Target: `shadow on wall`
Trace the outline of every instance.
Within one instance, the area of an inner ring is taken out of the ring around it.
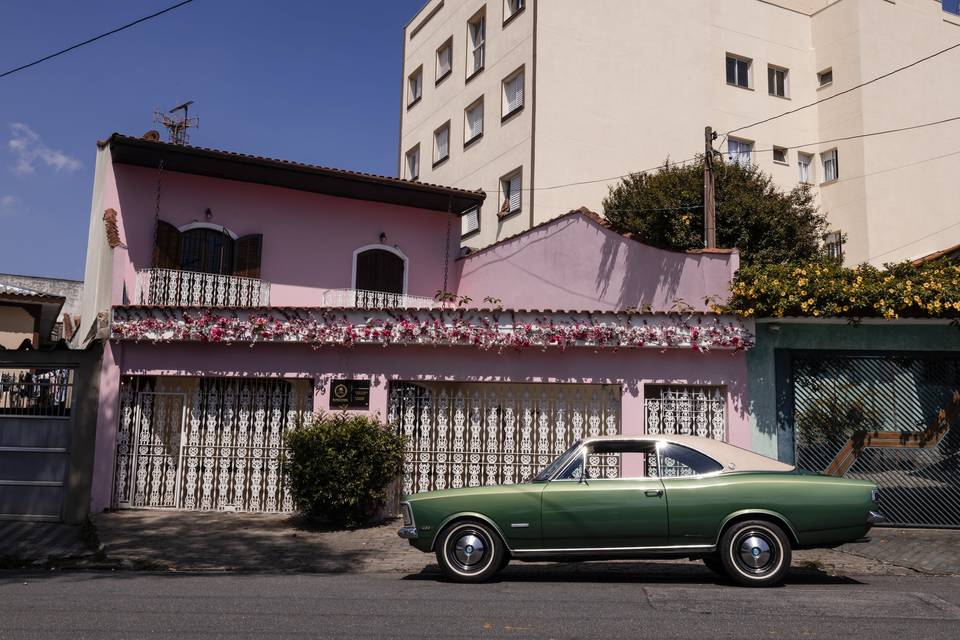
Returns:
[[[708,272],[716,259],[708,256],[667,251],[638,242],[606,229],[597,229],[603,236],[603,240],[595,283],[600,297],[607,297],[610,286],[617,281],[617,272],[621,270],[617,303],[618,308],[626,308],[650,305],[659,311],[672,309],[679,305],[686,305],[695,309],[709,311],[704,302],[706,295],[720,295],[720,291],[709,291],[709,281]]]

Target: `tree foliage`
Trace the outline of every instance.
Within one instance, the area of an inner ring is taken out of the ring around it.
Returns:
[[[743,263],[763,263],[827,259],[820,244],[827,227],[826,217],[818,211],[809,185],[800,185],[789,192],[783,192],[773,183],[772,178],[755,166],[745,167],[741,164],[716,160],[716,166],[717,246],[725,248],[738,248]],[[603,203],[605,216],[617,229],[634,233],[639,241],[661,248],[679,251],[704,247],[703,157],[699,156],[698,161],[681,166],[667,162],[657,172],[632,174],[611,189]]]
[[[289,480],[292,498],[299,509],[310,516],[322,518],[341,525],[359,526],[368,522],[387,497],[387,486],[400,475],[406,440],[375,420],[364,415],[330,414],[316,416],[311,424],[298,427],[288,434],[286,441],[289,452],[284,459],[284,469]]]
[[[866,264],[851,268],[834,263],[791,263],[742,266],[738,271],[731,287],[731,300],[716,310],[748,317],[782,317],[786,316],[845,317],[854,320],[871,317],[890,319],[905,317],[960,319],[960,262],[939,261],[916,265],[906,262],[885,265],[882,269]]]

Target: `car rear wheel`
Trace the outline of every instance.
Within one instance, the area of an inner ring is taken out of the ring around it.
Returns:
[[[729,577],[741,586],[760,587],[775,586],[781,582],[789,569],[791,561],[791,550],[789,538],[780,527],[770,522],[759,520],[752,520],[736,523],[729,527],[721,537],[719,549],[721,561]]]
[[[436,552],[438,563],[446,576],[460,582],[482,582],[493,576],[508,560],[505,547],[498,535],[489,525],[475,521],[460,521],[452,524],[442,531],[437,543]]]

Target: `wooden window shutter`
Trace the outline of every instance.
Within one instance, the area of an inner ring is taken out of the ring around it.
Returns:
[[[254,234],[241,237],[236,240],[234,255],[234,266],[233,275],[238,276],[254,278],[259,278],[261,271],[262,234]]]
[[[180,269],[180,232],[175,226],[167,222],[161,220],[157,222],[156,239],[153,255],[153,266],[156,268],[175,269]]]

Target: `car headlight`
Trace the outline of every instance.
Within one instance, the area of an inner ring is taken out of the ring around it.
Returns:
[[[413,523],[412,512],[408,503],[401,503],[401,512],[404,526],[412,526]]]

